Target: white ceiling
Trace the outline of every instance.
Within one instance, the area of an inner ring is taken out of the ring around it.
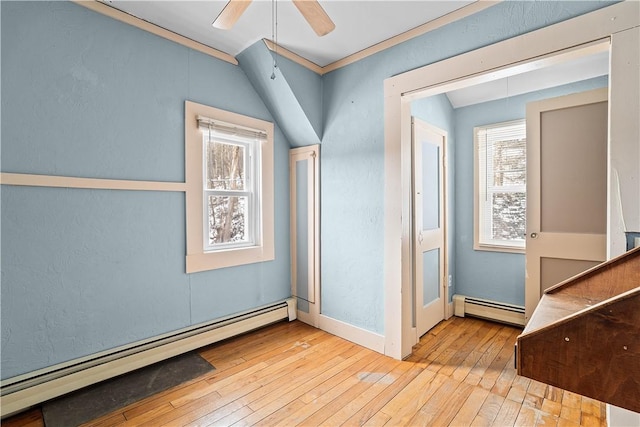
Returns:
[[[319,0],[322,6],[336,25],[336,30],[323,37],[318,37],[309,26],[292,2],[288,0],[278,0],[278,44],[320,66],[325,66],[359,51],[447,14],[473,2],[468,0]],[[272,39],[272,2],[268,0],[254,0],[231,30],[214,29],[211,24],[226,4],[226,0],[177,1],[173,0],[103,0],[104,3],[196,41],[235,56],[254,43],[264,38]]]
[[[479,103],[500,99],[580,81],[601,76],[608,75],[609,69],[609,51],[577,58],[570,61],[501,79],[448,92],[446,95],[454,108],[458,108]]]
[[[264,38],[272,39],[272,5],[277,4],[278,14],[278,44],[322,67],[452,12],[474,2],[470,0],[319,0],[322,6],[336,25],[336,30],[323,37],[318,37],[309,26],[292,2],[288,0],[277,0],[276,4],[269,0],[254,0],[231,30],[223,30],[212,27],[212,23],[227,3],[227,0],[101,0],[106,4],[164,28],[231,55],[235,56],[254,43]],[[608,74],[608,53],[601,54],[516,76],[447,93],[452,104],[455,108],[533,91]]]

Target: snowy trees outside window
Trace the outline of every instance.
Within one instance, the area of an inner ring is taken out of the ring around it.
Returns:
[[[206,163],[206,190],[218,190],[213,194],[207,193],[209,241],[209,245],[234,242],[243,242],[247,240],[248,227],[247,223],[248,217],[249,194],[247,187],[246,173],[247,169],[245,164],[246,152],[245,146],[215,141],[207,141]]]
[[[476,227],[478,228],[476,248],[495,246],[507,248],[524,248],[524,239],[526,219],[526,125],[524,120],[479,127],[475,129],[477,188],[477,220]]]

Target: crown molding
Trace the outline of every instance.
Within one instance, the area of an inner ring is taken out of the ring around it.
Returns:
[[[71,0],[76,4],[80,5],[94,11],[151,33],[184,46],[237,66],[239,62],[232,56],[226,53],[183,36],[141,19],[96,0]]]

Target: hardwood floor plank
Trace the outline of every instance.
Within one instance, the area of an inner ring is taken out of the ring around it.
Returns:
[[[359,426],[367,423],[369,419],[375,416],[379,411],[417,376],[424,371],[425,367],[418,364],[412,363],[412,366],[393,383],[388,387],[384,389],[381,393],[369,402],[344,423],[345,426]]]
[[[192,419],[185,421],[184,425],[193,425],[200,426],[211,425],[217,423],[222,419],[231,415],[239,411],[244,415],[241,417],[234,420],[233,422],[235,422],[239,419],[243,418],[252,412],[249,407],[244,406],[241,402],[233,401],[196,419]],[[174,420],[174,424],[178,424],[178,420]],[[236,414],[238,417],[240,414]]]
[[[212,412],[222,409],[227,405],[231,403],[247,406],[256,399],[270,393],[275,394],[280,386],[278,380],[287,381],[287,374],[295,374],[295,369],[289,371],[284,360],[275,365],[283,364],[283,366],[276,366],[277,370],[266,368],[253,381],[246,383],[244,387],[225,393],[223,389],[219,389],[220,398],[210,406],[201,407],[201,402],[211,400],[201,398],[179,407],[165,417],[165,423],[170,424],[180,423],[180,425],[190,423]],[[326,358],[331,358],[339,347],[336,347],[335,342],[339,342],[348,347],[352,344],[335,336],[330,340],[326,340],[316,346],[305,349],[306,356],[311,356],[317,353]],[[295,355],[295,360],[291,365],[300,368],[298,355]],[[233,377],[223,380],[226,386],[230,386],[229,381],[233,381]],[[319,363],[320,358],[314,358],[315,363]],[[250,416],[254,410],[251,408]],[[340,358],[339,354],[334,358]]]
[[[542,405],[542,410],[556,417],[560,417],[562,407],[561,403],[551,400],[545,398]]]
[[[474,386],[470,395],[462,405],[457,413],[451,422],[451,425],[458,426],[469,426],[478,414],[489,394],[489,391]]]
[[[580,425],[581,421],[581,411],[579,408],[563,405],[561,409],[560,418],[573,423]]]
[[[280,399],[290,391],[306,384],[314,378],[346,360],[341,355],[342,352],[348,350],[352,344],[343,340],[340,346],[332,346],[324,352],[315,355],[312,366],[308,366],[303,365],[298,368],[285,372],[285,375],[280,377],[278,381],[273,381],[253,392],[246,395],[242,399],[255,411],[256,411],[276,399]]]
[[[224,417],[214,421],[206,425],[217,426],[229,426],[234,424],[238,421],[244,418],[252,413],[251,409],[247,406],[243,406],[242,408]],[[203,424],[197,423],[193,425],[202,426]]]
[[[520,329],[471,318],[454,318],[442,322],[422,337],[408,361],[395,360],[296,321],[278,323],[201,349],[199,353],[217,367],[215,371],[135,403],[89,422],[89,426],[208,426],[231,425],[290,426],[297,425],[348,426],[404,426],[408,425],[451,426],[493,426],[536,425],[567,427],[606,426],[606,411],[603,403],[516,375],[513,343]],[[39,407],[2,421],[4,427],[44,426]]]
[[[469,322],[459,321],[456,318],[446,329],[447,333],[433,336],[429,336],[424,345],[420,346],[411,356],[405,360],[413,362],[424,362],[429,363],[436,359],[438,355],[449,347],[453,343],[457,342],[463,334],[468,334],[468,327],[472,327],[476,325],[473,321]],[[426,356],[430,356],[430,360],[425,360]],[[464,319],[468,321],[472,319]]]
[[[7,419],[2,421],[2,426],[5,427],[44,427],[44,422],[42,413],[40,408],[33,408]]]
[[[254,396],[248,395],[242,400],[255,411],[240,425],[252,425],[258,423],[261,419],[266,417],[280,409],[296,399],[305,389],[308,389],[318,382],[312,380],[320,375],[319,381],[324,379],[323,373],[329,371],[332,376],[339,369],[333,369],[337,365],[345,360],[336,358],[332,358],[314,370],[303,373],[290,383],[279,386],[281,393],[275,393],[268,390],[258,389],[260,393],[253,402],[247,402]]]
[[[201,349],[200,354],[205,358],[215,358],[213,359],[227,358],[235,354],[239,354],[245,351],[249,351],[263,345],[275,342],[283,343],[288,341],[295,340],[297,336],[313,331],[313,328],[307,328],[307,325],[294,325],[286,321],[282,321],[273,324],[268,327],[227,339],[223,341]]]
[[[514,354],[512,353],[509,360],[503,369],[491,390],[491,392],[505,397],[508,395],[511,386],[517,375],[516,371],[514,367]]]
[[[402,362],[384,357],[380,361],[371,372],[367,371],[360,372],[354,379],[355,383],[325,406],[303,422],[306,425],[338,425],[358,410],[377,394],[367,395],[367,391],[371,390],[376,383],[380,383],[381,379],[388,378],[387,374],[403,363]]]
[[[584,413],[583,412],[581,419],[581,426],[586,427],[600,427],[600,418],[592,414]]]
[[[458,363],[452,374],[453,378],[459,381],[463,381],[490,346],[491,344],[491,340],[496,337],[499,330],[494,324],[491,328],[482,328],[480,331],[484,330],[484,334],[479,331],[479,336],[475,346],[468,353],[462,362]]]
[[[377,373],[384,375],[394,368],[399,362],[389,358],[382,356],[374,363],[351,376],[332,389],[331,395],[333,398],[310,416],[303,420],[301,424],[307,426],[312,426],[321,425],[324,421],[354,398],[372,386],[373,383],[366,380],[372,373]]]
[[[469,328],[463,329],[458,336],[449,336],[443,339],[441,343],[432,352],[427,354],[422,361],[429,364],[428,369],[436,371],[448,376],[452,374],[462,361],[467,357],[469,353],[477,344],[477,342],[487,331],[483,331],[481,322],[474,322]]]
[[[96,419],[82,425],[84,427],[110,427],[121,426],[125,425],[126,421],[122,413],[118,414],[109,414]]]
[[[511,387],[506,397],[508,399],[516,401],[514,402],[523,403],[529,384],[531,381],[530,379],[516,375],[511,385]]]
[[[513,426],[519,414],[521,407],[521,405],[514,401],[505,398],[505,399],[494,421],[493,425],[498,426]]]
[[[498,415],[505,399],[504,397],[494,394],[489,392],[487,397],[483,403],[475,418],[472,421],[470,425],[476,427],[491,426]]]
[[[583,414],[587,414],[594,415],[598,418],[602,417],[601,416],[601,402],[594,399],[582,396],[581,405],[581,410]]]
[[[557,427],[580,427],[580,424],[563,418],[559,418],[558,421]]]
[[[545,399],[560,403],[562,402],[563,394],[563,390],[559,388],[550,385],[547,387],[547,391],[545,395]]]
[[[533,394],[530,394],[530,392],[527,392],[523,400],[523,405],[524,405],[537,409],[541,409],[542,407],[544,398]]]
[[[410,413],[411,414],[407,419],[407,421],[414,415],[431,396],[444,381],[447,377],[429,370],[423,370],[417,377],[386,404],[382,407],[380,411],[385,413],[391,417],[397,417],[393,424],[397,425],[402,424],[400,417]]]
[[[521,330],[513,328],[510,336],[508,337],[499,353],[484,373],[482,379],[479,384],[483,389],[492,390],[501,374],[506,369],[513,368],[513,361],[516,338],[521,331]]]
[[[553,426],[557,425],[557,419],[550,415],[538,409],[529,406],[523,405],[513,426],[526,427],[541,425],[548,426]]]
[[[165,403],[164,405],[158,406],[152,410],[142,413],[140,413],[134,417],[128,418],[124,425],[129,426],[136,426],[141,424],[147,421],[155,419],[160,416],[167,413],[172,412],[175,408],[169,403]]]
[[[412,384],[400,393],[385,406],[381,411],[392,417],[389,421],[390,425],[407,425],[441,387],[449,387],[452,381],[449,377],[436,372],[432,377],[426,377],[430,380],[417,390],[406,392],[413,389]],[[426,369],[418,378],[424,374],[433,372]]]
[[[444,426],[449,424],[459,411],[463,404],[474,389],[474,387],[467,384],[456,381],[449,377],[445,382],[423,406],[420,410],[409,422],[410,425],[425,425]]]
[[[486,372],[503,349],[505,344],[510,338],[513,332],[512,328],[504,326],[500,329],[495,337],[489,342],[489,346],[481,354],[475,365],[471,369],[465,381],[470,384],[474,385],[479,384]],[[471,378],[474,380],[467,380]]]
[[[376,353],[367,350],[359,362],[347,366],[337,373],[332,375],[317,385],[312,383],[312,387],[301,395],[300,398],[306,405],[300,409],[294,412],[290,415],[282,420],[282,425],[298,425],[331,401],[345,390],[350,384],[348,380],[355,375],[361,369],[369,369],[377,364],[382,356]],[[349,358],[345,363],[350,362]]]
[[[121,410],[127,420],[129,420],[147,412],[152,411],[156,408],[163,405],[168,401],[170,402],[183,396],[192,394],[204,389],[209,385],[205,380],[201,380],[184,387],[177,387],[169,390],[165,393],[161,393],[126,407]]]
[[[382,412],[378,412],[366,422],[363,426],[368,427],[380,427],[388,424],[390,417],[386,414]]]

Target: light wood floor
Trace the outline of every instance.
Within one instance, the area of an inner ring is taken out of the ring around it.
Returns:
[[[441,323],[422,338],[407,361],[394,360],[298,322],[284,322],[201,349],[199,353],[217,368],[214,372],[95,420],[87,425],[94,426],[139,425],[146,426],[272,425],[281,426],[305,425],[430,426],[494,425],[499,426],[606,426],[604,404],[596,401],[515,375],[513,355],[515,339],[520,329],[474,319],[456,317]],[[2,422],[7,426],[43,426],[40,408]]]

